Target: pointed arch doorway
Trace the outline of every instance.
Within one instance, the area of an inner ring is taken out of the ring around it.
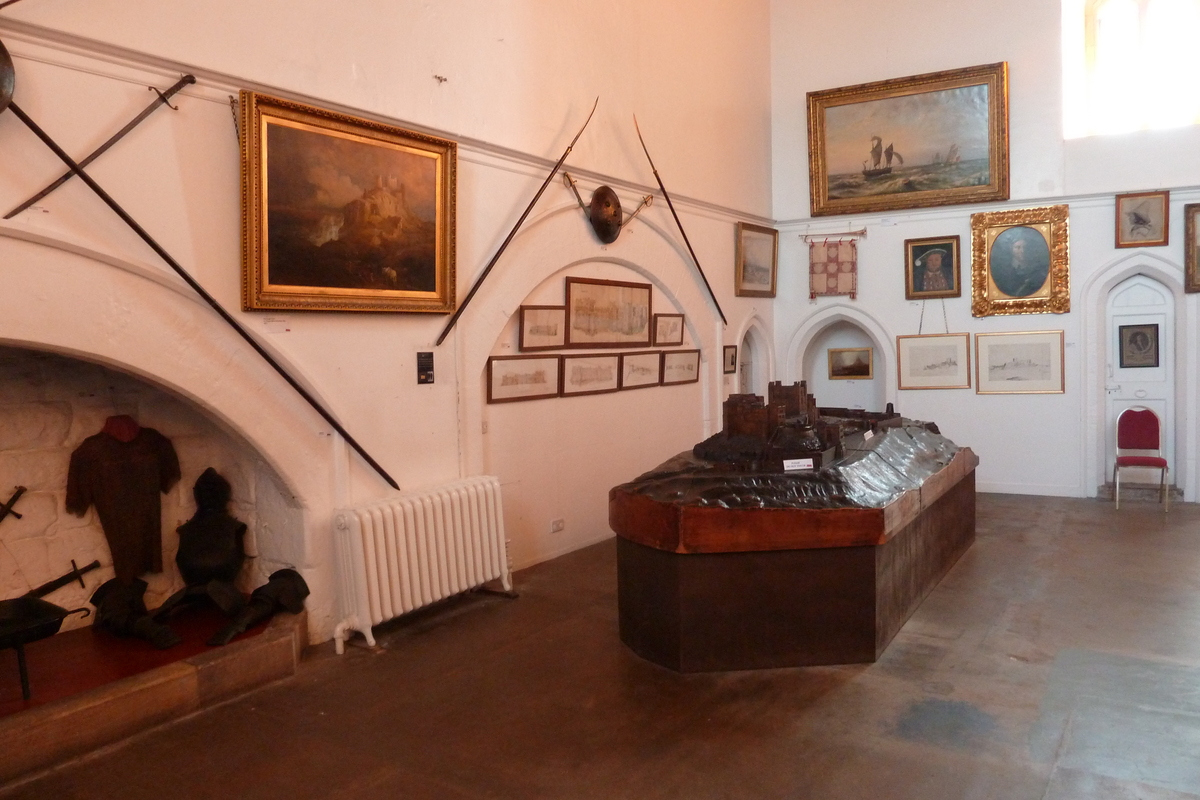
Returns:
[[[1106,304],[1105,323],[1106,354],[1105,445],[1106,483],[1112,480],[1111,470],[1116,450],[1116,421],[1121,412],[1132,407],[1145,407],[1154,411],[1162,421],[1163,453],[1170,466],[1172,483],[1177,479],[1176,438],[1175,302],[1171,288],[1144,274],[1136,274],[1122,281],[1109,291]],[[1158,484],[1158,470],[1122,470],[1122,482]]]

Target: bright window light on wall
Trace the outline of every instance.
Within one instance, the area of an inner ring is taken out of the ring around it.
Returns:
[[[1197,79],[1197,69],[1200,65],[1200,0],[1063,0],[1064,135],[1068,138],[1142,130],[1177,127],[1200,123],[1200,83]]]

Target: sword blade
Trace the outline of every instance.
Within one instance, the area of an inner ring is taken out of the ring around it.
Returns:
[[[78,163],[81,168],[86,167],[115,144],[143,121],[160,106],[167,103],[171,97],[185,86],[196,82],[195,77],[189,74],[184,76],[171,87],[157,96],[147,107],[110,138]],[[74,172],[67,170],[61,176],[34,195],[7,213],[2,219],[11,219],[51,193],[74,176]]]

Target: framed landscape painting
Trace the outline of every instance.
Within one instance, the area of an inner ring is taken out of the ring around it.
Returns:
[[[736,227],[737,237],[736,241],[735,296],[765,297],[772,298],[776,296],[778,233],[775,229],[743,222],[738,222]]]
[[[561,395],[566,396],[593,394],[617,391],[620,387],[620,354],[603,354],[599,355],[562,355]]]
[[[866,380],[873,379],[873,348],[831,348],[827,350],[828,362],[828,378],[832,380]]]
[[[487,403],[499,403],[555,397],[559,395],[560,357],[556,355],[539,356],[500,356],[489,358],[487,365]]]
[[[808,111],[811,211],[814,216],[859,213],[1002,200],[1009,197],[1007,64],[1003,62],[808,93]]]
[[[1184,289],[1188,293],[1200,292],[1200,227],[1197,223],[1197,218],[1200,214],[1200,203],[1184,205],[1185,234],[1184,253],[1185,272]]]
[[[621,390],[655,386],[659,385],[661,377],[661,351],[644,351],[620,354],[620,386]]]
[[[949,389],[970,388],[970,334],[966,333],[897,336],[897,349],[898,389],[903,390],[928,389]]]
[[[700,350],[690,350],[688,351],[668,351],[662,353],[662,376],[661,383],[665,385],[697,382],[699,378]]]
[[[665,346],[682,345],[684,337],[684,314],[655,314],[653,317],[654,321],[653,330],[653,344],[657,346]]]
[[[522,305],[519,311],[519,350],[524,352],[560,348],[565,347],[566,335],[566,311],[564,306]]]
[[[988,333],[976,334],[976,393],[981,394],[1032,394],[1065,393],[1065,380],[1063,367],[1064,353],[1064,332],[1060,330],[1016,333]]]
[[[387,311],[449,313],[455,308],[455,198],[456,142],[261,94],[241,92],[243,232],[243,310]]]
[[[593,347],[648,346],[652,345],[652,289],[651,284],[569,277],[566,279],[567,347]]]

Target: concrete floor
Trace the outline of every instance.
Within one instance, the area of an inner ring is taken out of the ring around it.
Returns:
[[[1149,800],[1200,797],[1200,505],[1175,505],[1167,516],[1152,502],[1126,502],[1120,512],[1100,501],[980,495],[977,542],[927,599],[876,664],[682,676],[639,660],[616,638],[615,549],[611,540],[517,574],[518,601],[474,594],[385,628],[378,651],[355,647],[339,659],[327,645],[304,663],[297,677],[141,736],[1,793],[4,798],[625,798],[1040,798],[1142,798]]]

